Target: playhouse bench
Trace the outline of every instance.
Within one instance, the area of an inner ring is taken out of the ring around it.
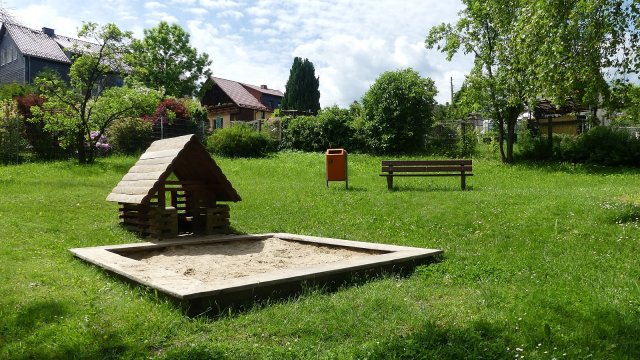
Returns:
[[[461,179],[461,188],[463,191],[466,187],[466,176],[473,176],[472,171],[472,160],[457,159],[459,160],[382,160],[382,176],[386,177],[388,188],[392,190],[393,184],[393,178],[397,176],[459,176]]]

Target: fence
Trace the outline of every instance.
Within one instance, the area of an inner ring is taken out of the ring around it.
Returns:
[[[640,127],[615,127],[618,129],[626,131],[630,134],[634,136],[635,136],[636,139],[640,139]]]

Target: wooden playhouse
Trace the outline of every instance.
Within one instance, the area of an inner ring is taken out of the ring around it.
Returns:
[[[194,135],[188,135],[153,142],[150,146],[107,197],[108,201],[119,203],[120,219],[123,226],[144,236],[161,237],[171,237],[183,233],[198,233],[203,234],[224,233],[229,231],[229,206],[218,202],[236,202],[242,200],[216,163]]]

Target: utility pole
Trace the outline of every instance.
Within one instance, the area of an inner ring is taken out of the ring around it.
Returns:
[[[453,79],[454,78],[450,77],[450,84],[451,98],[451,102],[450,103],[452,107],[453,105],[454,96],[453,83]]]

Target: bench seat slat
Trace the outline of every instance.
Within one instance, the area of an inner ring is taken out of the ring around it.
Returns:
[[[460,173],[444,173],[422,174],[413,174],[409,173],[397,174],[393,173],[395,174],[381,174],[378,176],[391,177],[396,177],[400,176],[405,177],[409,176],[414,177],[436,177],[457,176],[459,177],[463,175]],[[471,173],[465,173],[464,175],[465,177],[469,176],[473,176],[473,174]]]
[[[440,165],[472,165],[472,160],[462,159],[456,159],[452,160],[382,160],[382,166],[417,166]]]
[[[383,166],[382,169],[383,172],[446,172],[450,171],[451,172],[472,171],[472,166],[410,166]]]

